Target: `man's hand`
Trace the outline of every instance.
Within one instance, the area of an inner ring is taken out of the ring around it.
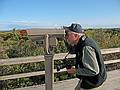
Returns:
[[[68,74],[75,74],[76,73],[76,69],[73,67],[69,68],[71,69],[67,69]]]

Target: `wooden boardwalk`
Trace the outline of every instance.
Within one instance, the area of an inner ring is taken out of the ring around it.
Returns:
[[[116,70],[107,72],[108,76],[106,82],[101,86],[100,90],[120,90],[120,69],[118,70]],[[67,80],[56,82],[54,84],[54,90],[74,90],[74,89],[77,84],[79,80],[76,78],[74,79]],[[45,85],[44,84],[42,85],[32,86],[23,88],[13,89],[16,90],[45,90]]]

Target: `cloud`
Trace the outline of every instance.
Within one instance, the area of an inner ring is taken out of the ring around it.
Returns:
[[[14,28],[18,29],[22,29],[33,28],[60,28],[61,26],[61,24],[59,21],[60,24],[56,23],[55,21],[51,22],[45,21],[0,21],[0,28],[1,32],[3,30],[10,30]]]
[[[36,22],[35,22],[21,21],[4,21],[2,22],[1,20],[0,25],[0,30],[10,30],[14,28],[20,29],[25,28],[29,28],[38,26],[41,25]]]
[[[120,28],[120,19],[76,19],[78,20],[70,19],[72,20],[61,21],[63,20],[59,21],[61,20],[57,21],[58,20],[54,21],[56,20],[52,21],[0,21],[0,31],[9,30],[14,29],[12,28],[20,29],[35,28],[62,28],[60,27],[65,25],[67,26],[74,22],[76,23],[80,23],[83,27],[84,28],[95,28],[93,27],[102,28],[102,27],[106,28],[104,27],[113,28],[111,27],[116,28]]]

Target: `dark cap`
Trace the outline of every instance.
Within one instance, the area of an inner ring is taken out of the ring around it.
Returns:
[[[78,33],[83,33],[84,31],[81,26],[80,24],[70,24],[72,25],[68,27],[64,26],[62,27],[66,30],[71,31]]]

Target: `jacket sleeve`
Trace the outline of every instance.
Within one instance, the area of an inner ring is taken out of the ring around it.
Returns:
[[[95,51],[92,47],[88,46],[85,46],[83,49],[83,55],[82,60],[84,68],[80,68],[78,65],[77,73],[76,71],[77,75],[89,76],[93,76],[98,74],[99,72],[99,67],[96,56]]]

